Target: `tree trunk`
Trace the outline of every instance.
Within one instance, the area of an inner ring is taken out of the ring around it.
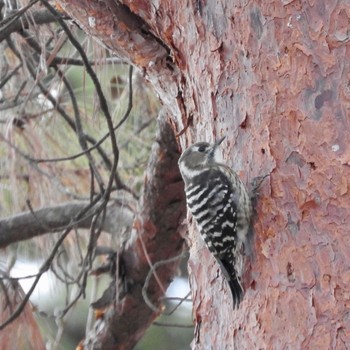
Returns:
[[[190,226],[191,255],[189,263],[196,327],[193,349],[345,349],[350,342],[350,320],[348,316],[350,272],[350,247],[348,218],[350,205],[348,190],[350,174],[349,124],[350,92],[350,51],[349,34],[350,6],[346,1],[324,0],[306,2],[297,0],[243,1],[174,1],[124,0],[122,4],[113,0],[59,0],[64,8],[86,31],[100,40],[114,52],[139,67],[154,86],[164,104],[172,115],[171,124],[183,148],[198,140],[211,141],[222,135],[228,135],[223,157],[248,183],[254,176],[271,174],[263,184],[257,210],[255,259],[252,263],[250,281],[245,284],[246,294],[238,310],[232,312],[230,291],[219,272],[219,268],[199,237],[194,225]]]

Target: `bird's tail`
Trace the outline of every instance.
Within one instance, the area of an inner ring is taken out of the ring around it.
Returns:
[[[228,282],[231,292],[233,300],[233,307],[234,309],[238,308],[239,305],[243,298],[243,296],[244,292],[241,284],[237,278],[238,277],[234,277],[229,279]]]
[[[243,288],[235,270],[233,266],[229,263],[224,260],[221,260],[217,259],[223,273],[229,285],[231,292],[233,300],[233,307],[234,309],[238,308],[239,305],[243,298],[244,292]]]

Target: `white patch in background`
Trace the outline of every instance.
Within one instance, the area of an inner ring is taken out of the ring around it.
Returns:
[[[190,288],[189,283],[187,278],[179,277],[178,277],[174,279],[174,280],[169,286],[166,293],[167,297],[178,297],[182,298],[186,296],[190,291]]]
[[[49,303],[52,297],[57,291],[57,287],[56,278],[52,272],[48,271],[42,275],[32,294],[31,293],[30,301],[35,304],[42,306],[43,303]],[[41,265],[44,262],[40,261],[35,262],[29,261],[17,261],[11,271],[11,277],[23,277],[37,274]],[[20,279],[19,282],[25,293],[28,293],[33,284],[35,280],[35,277],[30,278]]]

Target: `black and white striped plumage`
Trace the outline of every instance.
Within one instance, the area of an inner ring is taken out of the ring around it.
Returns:
[[[243,296],[243,290],[241,282],[243,271],[243,262],[244,254],[249,250],[248,233],[250,229],[252,210],[251,200],[248,191],[236,173],[230,168],[217,160],[217,148],[225,138],[223,138],[213,144],[202,142],[196,143],[185,150],[179,160],[179,166],[185,185],[187,204],[197,223],[198,228],[209,249],[213,254],[218,262],[229,284],[233,297],[234,307],[238,306]]]

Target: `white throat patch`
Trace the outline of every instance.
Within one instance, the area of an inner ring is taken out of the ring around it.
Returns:
[[[196,176],[200,175],[202,172],[202,170],[195,170],[188,168],[185,164],[185,162],[180,162],[179,167],[181,173],[184,178],[190,179],[195,177]]]

